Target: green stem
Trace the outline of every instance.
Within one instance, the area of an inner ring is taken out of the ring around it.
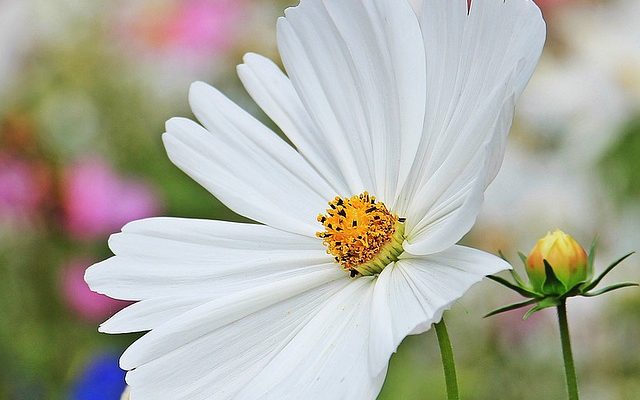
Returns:
[[[448,400],[460,400],[457,380],[455,363],[451,344],[444,319],[443,317],[441,321],[435,324],[435,328],[440,349],[446,384],[447,396]]]
[[[569,329],[567,320],[566,303],[563,299],[561,304],[557,306],[557,311],[560,331],[563,355],[564,362],[568,395],[569,400],[579,400],[577,380],[571,345]]]

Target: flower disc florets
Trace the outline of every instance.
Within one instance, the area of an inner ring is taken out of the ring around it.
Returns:
[[[349,198],[336,197],[330,204],[325,214],[318,215],[318,221],[323,224],[325,230],[317,233],[318,237],[322,239],[328,253],[334,256],[335,260],[354,277],[358,275],[374,275],[379,273],[390,263],[397,260],[399,255],[403,252],[402,243],[404,239],[404,221],[389,211],[383,203],[377,202],[376,198],[366,192]]]

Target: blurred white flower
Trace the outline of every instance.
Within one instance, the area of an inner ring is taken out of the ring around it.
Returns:
[[[106,11],[111,6],[111,2],[104,2],[69,0],[19,0],[28,8],[31,15],[27,25],[37,41],[41,44],[48,44],[63,47],[75,42],[86,34],[87,30],[82,28],[88,25],[94,27],[99,26]]]
[[[640,31],[638,24],[640,17],[640,2],[633,0],[618,0],[607,3],[601,7],[585,6],[570,10],[563,14],[561,28],[563,37],[571,48],[573,53],[584,62],[583,67],[593,69],[606,76],[623,93],[628,106],[633,107],[637,111],[640,106]]]
[[[426,0],[419,20],[405,0],[304,0],[278,21],[278,43],[288,77],[269,59],[249,53],[238,70],[247,91],[294,143],[295,149],[212,87],[196,82],[189,95],[192,110],[203,126],[183,118],[169,120],[163,140],[172,161],[237,213],[265,225],[168,218],[142,220],[126,226],[108,242],[116,256],[90,268],[85,277],[92,289],[115,298],[139,301],[103,324],[99,330],[110,333],[150,331],[125,351],[121,359],[133,399],[374,399],[384,381],[389,358],[406,335],[425,332],[471,285],[509,265],[492,255],[456,244],[473,225],[486,187],[499,169],[515,103],[535,68],[545,37],[545,26],[538,8],[530,0],[477,0],[470,15],[465,0]]]
[[[640,31],[636,22],[640,19],[640,2],[622,0],[608,2],[598,5],[576,2],[555,12],[553,22],[562,49],[545,53],[535,74],[523,95],[518,108],[522,131],[531,138],[545,137],[549,145],[539,149],[533,148],[524,140],[511,142],[505,158],[505,167],[487,192],[488,201],[480,217],[477,232],[485,232],[485,238],[494,234],[510,240],[505,246],[528,247],[532,231],[544,232],[558,226],[576,233],[583,242],[589,242],[597,234],[606,245],[601,247],[601,254],[614,253],[609,258],[633,248],[619,246],[621,241],[617,240],[621,226],[607,190],[607,182],[602,182],[598,173],[598,164],[603,155],[618,138],[623,125],[640,110],[640,89],[632,83],[640,79]],[[627,215],[637,215],[629,223],[638,225],[637,213],[623,211]],[[494,242],[501,242],[500,238],[494,238]]]
[[[51,91],[41,96],[41,103],[36,116],[39,124],[42,128],[39,132],[40,138],[49,150],[53,152],[61,158],[73,159],[92,151],[98,141],[102,126],[100,119],[101,114],[93,98],[86,92],[79,90],[60,89]]]
[[[623,0],[595,7],[591,4],[574,4],[555,15],[554,22],[564,48],[561,54],[546,53],[541,62],[540,68],[523,96],[520,109],[523,120],[533,128],[548,134],[561,135],[559,151],[566,153],[565,161],[586,168],[591,167],[616,138],[621,126],[640,108],[640,31],[636,22],[640,19],[640,2]]]
[[[565,155],[562,161],[566,166],[588,168],[594,164],[616,137],[616,133],[629,111],[625,105],[624,94],[615,84],[609,76],[587,65],[589,61],[580,59],[572,55],[567,58],[559,58],[548,56],[542,59],[537,73],[523,95],[519,114],[527,127],[537,134],[547,135],[547,140],[557,141],[556,153]]]
[[[29,8],[26,1],[18,0],[5,0],[0,3],[0,53],[2,56],[0,58],[0,107],[7,99],[4,95],[15,82],[15,75],[20,69],[25,54],[29,47],[32,37],[29,27]]]
[[[606,213],[606,196],[593,191],[593,186],[597,184],[597,177],[592,176],[591,171],[572,167],[571,162],[554,154],[538,154],[525,150],[515,141],[509,145],[505,156],[504,167],[486,193],[486,201],[476,227],[479,232],[484,232],[485,239],[492,235],[507,236],[502,240],[498,237],[490,239],[497,243],[502,243],[503,248],[529,248],[533,237],[558,227],[578,233],[581,239],[588,242],[603,224]]]

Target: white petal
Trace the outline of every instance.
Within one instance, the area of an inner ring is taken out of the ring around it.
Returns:
[[[379,392],[385,377],[386,367],[377,374],[371,374],[368,365],[368,343],[374,332],[370,332],[370,308],[375,278],[360,278],[351,281],[345,288],[331,297],[316,314],[263,369],[237,397],[239,399],[306,399],[314,400],[333,399],[374,399]]]
[[[169,399],[176,400],[235,399],[242,398],[237,394],[246,387],[252,385],[252,381],[318,313],[331,297],[348,283],[349,279],[342,279],[316,287],[313,276],[305,280],[300,278],[243,293],[208,303],[185,314],[157,328],[132,345],[121,358],[121,365],[126,369],[136,368],[127,374],[127,381],[131,386],[134,397],[140,400]]]
[[[423,148],[427,152],[421,154],[428,161],[427,176],[452,156],[459,157],[451,147],[454,143],[464,143],[470,139],[477,143],[488,143],[494,135],[507,135],[502,131],[479,129],[462,131],[469,120],[482,120],[482,114],[492,121],[505,103],[513,95],[517,100],[529,80],[541,53],[545,38],[545,25],[538,7],[530,0],[475,0],[468,15],[465,0],[444,1],[440,0],[425,0],[421,23],[427,55],[427,68],[428,84],[426,121]],[[501,92],[502,99],[496,99],[492,108],[481,106],[497,92]],[[499,90],[509,78],[513,77],[506,91]],[[467,159],[474,158],[467,151]],[[473,151],[481,150],[477,147]]]
[[[488,152],[486,167],[486,172],[485,187],[489,185],[493,181],[500,169],[503,162],[507,141],[507,136],[513,122],[515,110],[515,103],[516,99],[515,94],[506,100],[500,113],[493,129],[497,133],[489,143],[487,146]]]
[[[472,228],[484,197],[483,196],[479,182],[475,182],[470,186],[464,189],[460,194],[451,198],[449,202],[443,205],[433,213],[437,215],[432,220],[432,222],[423,229],[414,237],[415,243],[405,241],[403,245],[404,250],[413,255],[427,255],[436,253],[445,249],[458,241]],[[431,219],[432,214],[426,216]]]
[[[139,221],[125,226],[122,233],[111,236],[109,245],[116,256],[95,265],[87,270],[85,277],[92,290],[116,298],[131,300],[154,299],[179,296],[183,297],[212,299],[269,282],[284,280],[316,271],[324,271],[328,274],[344,274],[332,261],[319,240],[277,230],[264,226],[213,221],[162,218]]]
[[[100,332],[113,334],[126,333],[149,331],[176,317],[189,311],[211,300],[209,297],[192,297],[162,297],[144,300],[133,304],[120,311],[98,327]]]
[[[350,194],[346,180],[336,166],[337,162],[330,145],[324,140],[318,129],[306,110],[288,77],[271,60],[256,54],[249,53],[244,56],[244,64],[238,66],[238,74],[248,92],[265,113],[278,125],[300,152],[333,187],[336,195],[345,196]]]
[[[337,0],[317,1],[302,0],[300,6],[286,10],[286,17],[278,21],[278,44],[286,69],[303,104],[334,156],[338,166],[353,194],[368,190],[392,205],[399,184],[406,178],[411,161],[415,154],[423,121],[425,96],[424,51],[416,16],[406,1],[376,0],[362,2]]]
[[[294,234],[262,225],[208,220],[166,217],[157,217],[130,222],[122,228],[122,232],[160,238],[175,239],[187,242],[199,243],[203,245],[222,246],[228,249],[249,250],[316,250],[318,246],[318,239]],[[140,248],[133,245],[131,251],[135,251]]]
[[[479,212],[484,198],[485,180],[482,175],[478,176],[478,172],[486,169],[486,157],[478,153],[475,159],[468,166],[460,166],[461,170],[451,170],[443,167],[435,173],[423,189],[431,188],[431,190],[419,190],[414,199],[414,205],[407,214],[406,239],[403,245],[404,250],[415,255],[424,255],[436,253],[448,248],[457,242],[471,229]],[[450,179],[452,183],[448,185]]]
[[[501,164],[506,136],[511,125],[514,104],[530,77],[539,57],[545,38],[545,26],[538,7],[530,0],[478,0],[473,2],[471,12],[467,14],[466,1],[424,0],[421,22],[427,56],[427,105],[424,134],[409,178],[398,201],[397,212],[411,215],[410,243],[420,241],[415,232],[434,222],[425,217],[432,212],[429,207],[441,208],[441,202],[451,202],[450,196],[460,192],[472,182],[481,181],[484,187],[491,182]],[[470,227],[478,210],[478,200],[470,199],[464,202],[469,209],[460,213],[467,216],[467,220],[455,222]],[[445,248],[459,240],[461,235],[453,228],[445,241],[437,248]],[[448,230],[454,223],[441,225]]]
[[[195,83],[192,87],[190,98],[194,112],[210,131],[189,120],[175,118],[167,122],[164,142],[171,160],[233,210],[251,219],[279,228],[312,236],[318,228],[315,217],[326,208],[327,201],[335,196],[335,191],[299,154],[276,135],[213,88],[202,83]]]
[[[305,185],[305,189],[317,192],[324,199],[332,199],[335,194],[334,190],[303,158],[297,151],[286,143],[273,132],[214,88],[202,82],[195,82],[191,87],[189,98],[192,109],[197,118],[211,133],[219,133],[241,150],[252,153],[254,157],[271,159],[285,172],[292,175]]]
[[[405,337],[410,334],[418,334],[428,330],[431,325],[441,319],[442,314],[474,284],[480,281],[484,276],[509,268],[508,264],[499,258],[481,251],[461,246],[454,246],[440,253],[422,257],[406,256],[396,263],[385,268],[379,277],[375,287],[371,311],[371,331],[378,333],[371,336],[369,347],[371,373],[375,374],[386,367],[390,356]]]

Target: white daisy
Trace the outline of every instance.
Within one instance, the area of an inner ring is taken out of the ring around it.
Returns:
[[[546,28],[538,9],[531,0],[475,0],[468,14],[465,0],[425,0],[418,17],[406,0],[304,0],[278,21],[278,45],[288,75],[264,57],[249,53],[237,70],[248,92],[295,145],[295,149],[212,87],[196,82],[190,91],[191,108],[203,126],[182,118],[168,120],[164,141],[171,160],[233,210],[261,224],[165,218],[132,222],[108,242],[115,256],[90,268],[85,276],[92,289],[118,299],[138,301],[103,324],[99,330],[109,333],[150,331],[126,350],[121,359],[133,400],[182,399],[373,399],[380,392],[390,356],[405,336],[426,331],[455,300],[482,277],[508,267],[496,257],[456,244],[474,223],[485,189],[499,168],[516,101],[532,73],[543,46]]]

